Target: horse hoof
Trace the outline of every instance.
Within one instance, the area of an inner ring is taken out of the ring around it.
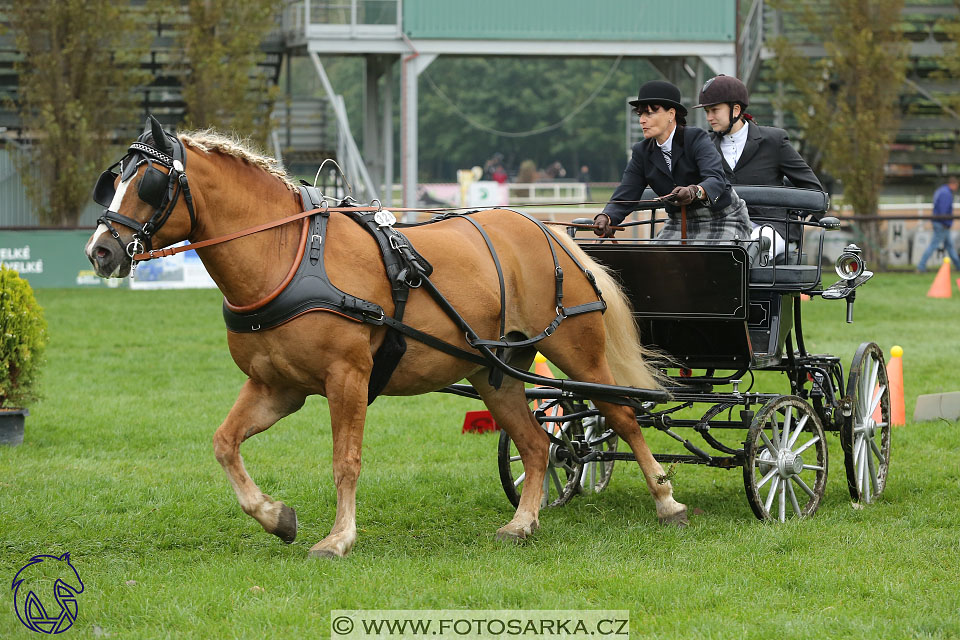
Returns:
[[[689,522],[686,508],[671,515],[658,518],[661,525],[671,525],[680,528],[684,528],[688,526]]]
[[[289,544],[294,542],[297,534],[297,519],[295,510],[284,504],[282,505],[276,528],[273,533],[281,539],[285,543]]]
[[[311,549],[309,552],[308,557],[312,559],[327,558],[339,558],[343,556],[330,549]]]
[[[496,535],[496,540],[516,544],[520,544],[524,543],[537,527],[532,525],[530,532],[525,529],[519,529],[504,527],[497,530]]]
[[[501,530],[497,530],[496,537],[498,541],[510,543],[519,545],[524,543],[526,539],[526,535],[522,533],[509,532]]]

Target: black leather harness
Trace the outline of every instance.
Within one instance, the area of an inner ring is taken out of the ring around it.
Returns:
[[[530,347],[553,333],[564,318],[589,312],[605,310],[606,306],[593,275],[580,264],[568,249],[553,238],[577,265],[594,287],[599,300],[567,308],[563,307],[563,273],[551,240],[552,232],[534,218],[520,213],[538,225],[547,237],[555,265],[557,316],[543,332],[533,338],[517,341],[507,340],[505,334],[505,293],[502,267],[492,243],[483,228],[466,213],[441,216],[424,224],[459,216],[475,226],[486,242],[499,275],[501,311],[499,340],[482,340],[429,279],[434,268],[412,246],[404,235],[387,222],[378,221],[378,213],[345,211],[346,215],[365,228],[377,242],[391,287],[394,309],[392,316],[386,314],[380,305],[343,292],[331,283],[325,271],[323,256],[330,213],[325,210],[322,195],[314,187],[302,186],[301,193],[304,209],[317,208],[322,210],[310,217],[307,245],[296,272],[286,287],[268,303],[252,311],[240,312],[231,309],[224,299],[223,314],[227,329],[244,334],[273,328],[311,311],[330,311],[360,322],[386,326],[390,329],[374,357],[374,366],[368,388],[368,403],[372,402],[384,388],[406,350],[405,335],[460,359],[486,366],[502,364],[505,349]],[[465,334],[468,344],[477,351],[467,351],[403,323],[403,316],[410,289],[422,286]],[[506,367],[491,366],[490,382],[496,387],[500,385]]]

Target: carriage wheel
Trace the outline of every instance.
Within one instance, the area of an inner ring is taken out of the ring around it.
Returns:
[[[616,452],[620,437],[610,429],[606,429],[604,417],[599,415],[584,418],[582,426],[586,443],[595,443],[590,449],[604,452]],[[598,493],[604,490],[608,485],[613,472],[614,460],[597,460],[587,463],[584,467],[580,485],[582,490],[587,493]],[[592,403],[589,403],[588,408],[595,409]]]
[[[583,439],[583,428],[580,420],[565,422],[545,422],[541,425],[546,431],[568,443],[566,446],[550,443],[548,460],[544,483],[541,507],[551,507],[565,505],[578,490],[583,471],[583,465],[574,462],[562,454],[567,450],[573,450],[574,441]],[[498,463],[501,482],[506,496],[516,508],[519,504],[519,500],[525,476],[521,459],[515,444],[505,431],[501,431],[498,449]],[[555,401],[546,401],[538,407],[537,412],[550,416],[572,412],[570,405],[565,402],[559,404]]]
[[[824,493],[827,474],[827,448],[822,425],[815,411],[807,402],[796,396],[779,396],[765,404],[752,420],[745,446],[744,483],[751,508],[759,519],[784,521],[788,518],[810,516],[815,512]]]
[[[870,503],[883,492],[889,467],[891,426],[890,397],[886,370],[882,350],[874,343],[863,343],[858,349],[851,366],[847,387],[847,399],[851,404],[851,415],[845,419],[841,432],[841,441],[845,457],[845,463],[849,491],[852,499],[857,502]]]

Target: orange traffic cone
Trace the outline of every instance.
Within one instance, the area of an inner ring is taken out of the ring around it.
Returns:
[[[534,373],[540,376],[550,378],[555,378],[552,371],[547,363],[547,359],[541,353],[537,352],[535,359],[535,364]]]
[[[950,257],[945,257],[942,265],[938,271],[936,276],[927,294],[928,297],[937,298],[950,298],[952,294],[952,288],[950,280]]]
[[[960,288],[960,279],[957,279],[957,284],[959,290]]]
[[[537,352],[535,359],[535,364],[534,373],[540,376],[550,378],[555,378],[548,364],[545,356]],[[563,415],[563,410],[559,403],[554,403],[550,408],[546,410],[546,414],[552,417],[559,417]],[[558,435],[562,429],[562,423],[554,421],[544,423],[552,425],[549,429],[554,435]],[[534,401],[534,407],[536,407],[536,401]]]
[[[903,380],[903,366],[902,361],[903,349],[899,346],[893,346],[891,349],[891,358],[887,365],[887,370],[888,382],[890,390],[891,414],[892,425],[897,426],[901,426],[905,425],[905,406]]]

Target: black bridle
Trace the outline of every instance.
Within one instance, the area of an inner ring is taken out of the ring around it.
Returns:
[[[191,226],[189,235],[193,234],[196,224],[196,217],[185,171],[186,157],[183,145],[178,138],[164,133],[164,141],[172,156],[157,148],[158,142],[147,144],[148,133],[144,133],[137,141],[131,144],[125,156],[101,174],[94,189],[93,198],[97,203],[105,207],[104,213],[96,222],[105,226],[120,246],[122,251],[132,259],[136,254],[152,250],[152,238],[166,222],[172,213],[182,192],[188,210]],[[140,222],[110,209],[116,190],[114,184],[119,176],[125,181],[131,179],[145,163],[148,167],[141,178],[138,188],[138,197],[156,209],[146,222]],[[125,245],[112,223],[116,223],[134,230],[132,240]],[[156,168],[154,164],[166,167],[167,174]],[[115,167],[120,167],[120,174],[114,171]]]

